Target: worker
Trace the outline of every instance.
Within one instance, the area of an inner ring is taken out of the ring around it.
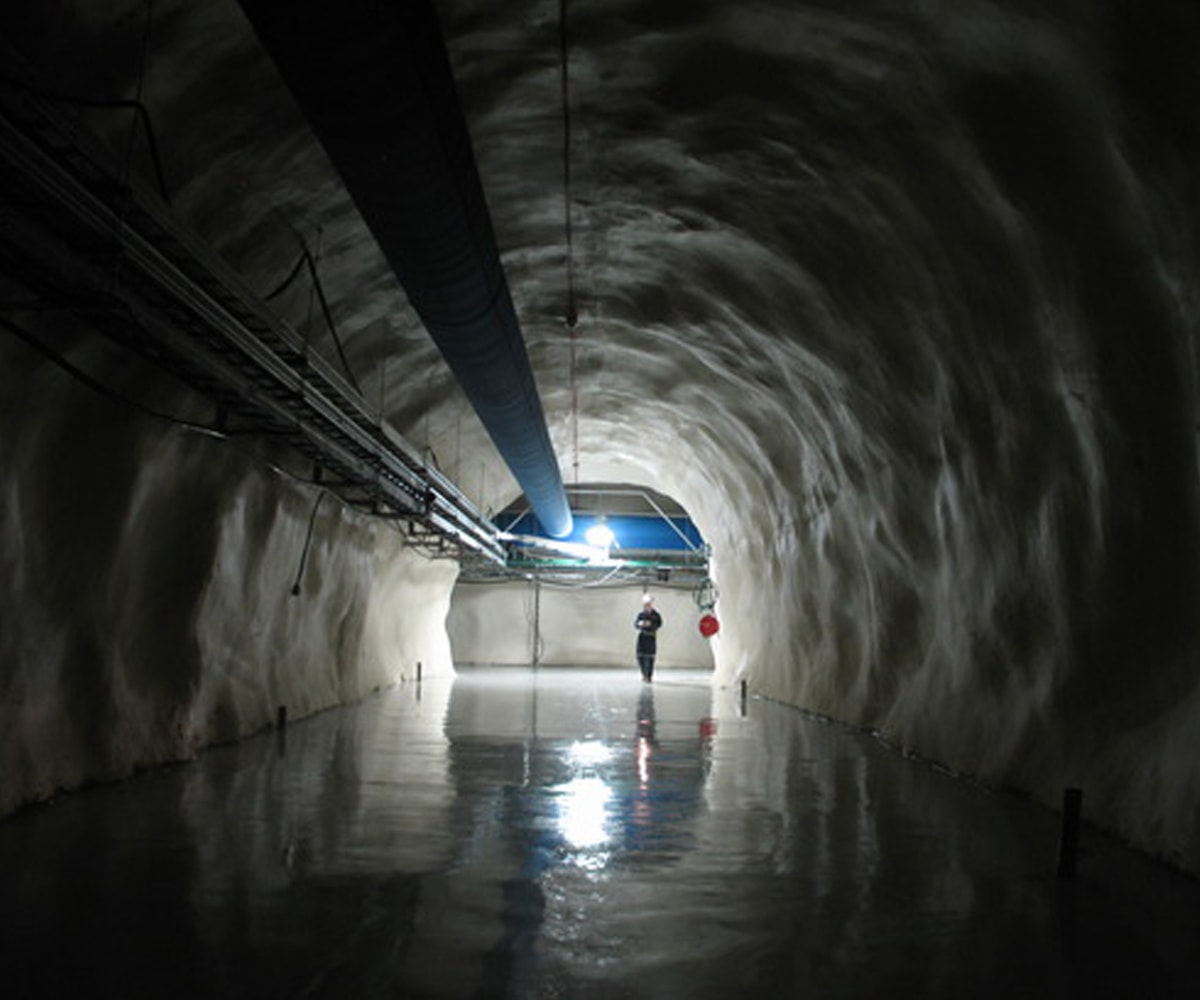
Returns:
[[[642,608],[635,620],[635,628],[637,632],[636,659],[644,681],[651,683],[656,653],[656,635],[663,623],[662,617],[654,607],[653,598],[648,594],[644,594]]]

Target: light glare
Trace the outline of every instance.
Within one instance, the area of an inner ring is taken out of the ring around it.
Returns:
[[[608,550],[615,541],[615,535],[609,527],[602,523],[597,523],[588,528],[585,533],[586,540],[592,547]]]

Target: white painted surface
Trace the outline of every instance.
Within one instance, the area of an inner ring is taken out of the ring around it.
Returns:
[[[627,666],[635,670],[634,648],[637,636],[632,624],[641,606],[642,587],[568,588],[544,584],[535,592],[534,584],[525,580],[502,584],[458,584],[455,589],[447,622],[455,664],[528,665],[533,662],[535,601],[540,604],[537,655],[540,664],[564,666]],[[665,624],[658,634],[656,670],[713,668],[713,646],[698,631],[699,612],[691,591],[659,586],[650,590]]]

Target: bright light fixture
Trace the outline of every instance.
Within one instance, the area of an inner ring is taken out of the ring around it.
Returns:
[[[607,550],[611,547],[615,540],[615,536],[611,529],[601,521],[587,528],[585,535],[588,544],[596,548]]]

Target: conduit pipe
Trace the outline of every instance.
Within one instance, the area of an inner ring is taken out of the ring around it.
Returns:
[[[326,151],[407,294],[545,529],[557,538],[573,528],[570,509],[496,243],[436,12],[430,0],[240,0],[241,6]]]

